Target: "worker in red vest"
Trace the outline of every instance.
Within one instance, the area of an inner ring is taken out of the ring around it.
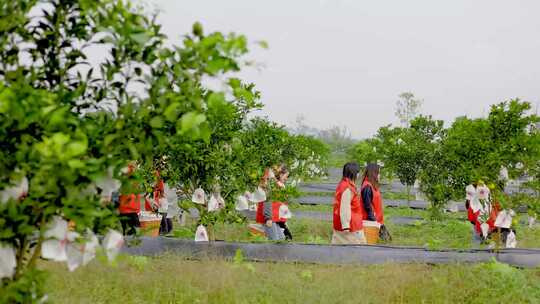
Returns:
[[[257,203],[256,222],[265,226],[265,233],[270,240],[280,240],[284,238],[288,240],[292,240],[292,235],[286,223],[290,215],[287,203],[288,198],[285,189],[285,183],[289,175],[288,169],[284,165],[280,165],[273,168],[268,168],[265,172],[260,187],[265,190],[266,197],[266,201]]]
[[[136,235],[136,227],[140,227],[139,214],[141,210],[151,210],[150,200],[141,193],[131,193],[129,194],[121,194],[119,197],[119,204],[118,208],[120,215],[120,221],[122,226],[123,234],[126,235]],[[127,174],[128,176],[134,173],[136,169],[136,163],[130,163],[127,169]],[[137,188],[136,184],[133,188]]]
[[[357,179],[360,169],[358,164],[354,162],[346,163],[343,169],[343,178],[337,186],[334,198],[333,211],[333,227],[332,244],[366,244],[366,240],[363,229],[363,209],[357,192],[355,183]]]
[[[476,183],[476,182],[466,187],[466,206],[468,219],[473,226],[473,242],[484,242],[496,229],[495,222],[500,211],[501,211],[500,204],[496,202],[492,202],[489,188],[482,182]],[[487,224],[486,232],[482,230],[482,224]],[[484,204],[480,203],[483,199]]]
[[[363,220],[374,221],[381,225],[379,231],[379,236],[381,240],[388,241],[392,239],[388,231],[384,225],[384,216],[382,195],[381,194],[379,184],[380,170],[380,166],[374,163],[369,163],[364,170],[361,188],[361,204],[363,208]]]
[[[376,221],[380,224],[384,224],[384,217],[383,212],[382,197],[379,188],[379,172],[380,170],[377,164],[370,163],[366,167],[364,171],[362,179],[361,192],[361,197],[362,205],[364,209],[363,220]]]
[[[157,209],[157,212],[162,216],[162,220],[160,224],[160,235],[165,235],[170,233],[173,229],[173,225],[172,218],[168,217],[169,205],[165,190],[165,184],[162,178],[159,170],[156,170],[156,184],[154,185],[153,200],[154,209]]]

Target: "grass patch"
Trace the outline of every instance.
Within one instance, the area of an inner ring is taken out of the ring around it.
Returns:
[[[95,261],[88,266],[69,273],[63,264],[45,262],[40,265],[51,272],[47,284],[50,300],[56,303],[509,303],[537,303],[540,298],[540,270],[522,270],[494,262],[475,265],[454,264],[433,266],[421,264],[345,265],[324,265],[285,263],[248,263],[239,258],[229,261],[222,259],[210,259],[195,261],[172,255],[167,255],[136,263],[123,259],[114,268]]]
[[[383,201],[384,199],[391,200],[407,200],[407,193],[405,192],[385,192],[381,195],[383,195]],[[318,191],[316,192],[300,192],[300,197],[303,196],[327,196],[333,198],[335,192],[331,191]],[[414,195],[410,195],[409,197],[411,201],[414,201],[415,199]]]
[[[297,211],[312,211],[329,212],[331,213],[333,209],[333,206],[328,204],[326,205],[321,204],[319,205],[310,205],[295,203],[289,203],[289,207],[292,212]]]
[[[334,192],[332,191],[322,191],[318,192],[300,192],[300,197],[305,196],[318,196],[329,197],[332,199],[334,195]]]
[[[421,217],[426,219],[429,218],[429,211],[420,209],[414,209],[406,207],[401,207],[397,208],[393,207],[386,207],[384,210],[385,218],[398,217],[402,217],[404,216],[409,217],[414,216]],[[333,213],[333,205],[310,205],[295,203],[290,203],[289,206],[292,212],[297,211],[311,211],[324,212]],[[460,219],[465,219],[467,215],[463,212],[458,212],[456,213],[445,213],[445,217]]]
[[[407,200],[407,193],[405,192],[394,192],[388,191],[383,193],[382,192],[383,201],[384,199],[389,200]],[[414,201],[415,200],[415,196],[414,195],[410,195],[409,198],[410,201]]]
[[[517,231],[518,247],[529,248],[540,248],[540,227],[536,226],[535,228],[530,228],[526,225],[520,224]]]
[[[419,221],[412,225],[394,225],[390,220],[387,225],[392,235],[393,239],[392,244],[396,245],[411,246],[419,246],[431,249],[453,248],[458,249],[462,249],[471,248],[472,235],[470,223],[453,219],[448,219],[440,222],[430,221]]]

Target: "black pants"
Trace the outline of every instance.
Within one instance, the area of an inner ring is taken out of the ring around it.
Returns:
[[[136,235],[136,227],[140,227],[140,225],[139,218],[137,213],[126,213],[124,214],[120,214],[119,218],[120,218],[121,225],[122,227],[123,235]]]
[[[280,228],[284,229],[284,233],[286,240],[292,240],[292,235],[288,227],[285,222],[276,222],[276,223]]]
[[[165,235],[171,232],[173,228],[173,225],[172,218],[167,218],[167,213],[164,213],[161,221],[160,228],[160,233],[161,235]]]

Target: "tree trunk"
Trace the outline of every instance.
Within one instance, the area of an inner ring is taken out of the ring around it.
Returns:
[[[411,207],[410,202],[410,198],[411,186],[407,184],[406,186],[407,192],[407,203],[408,207]]]

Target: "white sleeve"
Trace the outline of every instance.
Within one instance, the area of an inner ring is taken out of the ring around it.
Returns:
[[[341,198],[340,209],[340,215],[341,225],[343,229],[347,229],[350,228],[351,213],[351,209],[352,193],[350,189],[346,189],[342,194]]]

